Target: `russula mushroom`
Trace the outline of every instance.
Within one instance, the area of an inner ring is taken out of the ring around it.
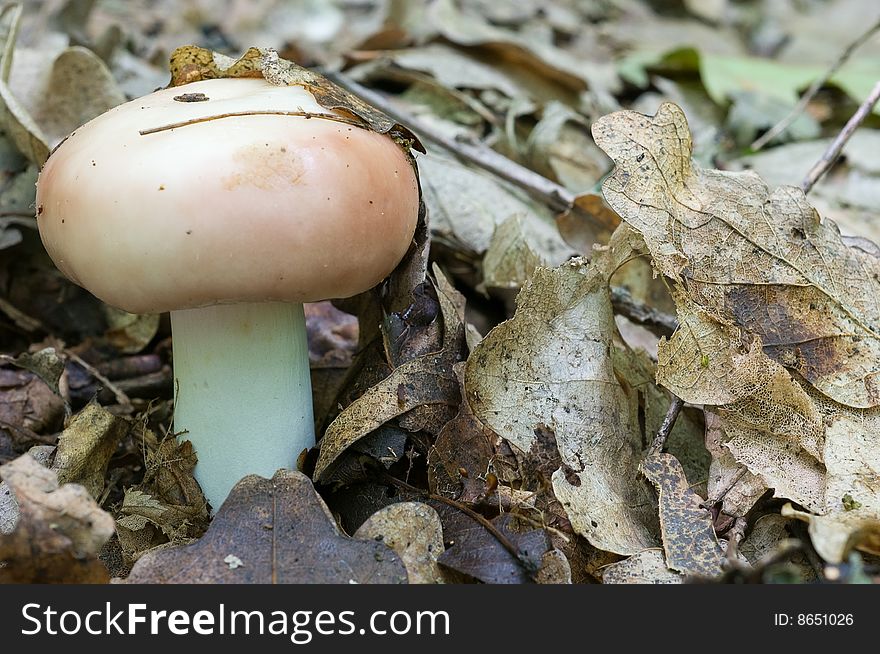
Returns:
[[[418,181],[408,155],[389,137],[358,126],[349,114],[326,110],[303,86],[273,86],[261,78],[205,80],[163,90],[116,107],[75,131],[47,160],[37,183],[37,217],[41,239],[54,262],[66,276],[105,302],[132,313],[171,312],[175,383],[175,431],[184,431],[199,455],[195,475],[213,508],[218,508],[235,482],[248,473],[270,477],[278,468],[293,467],[301,451],[315,444],[308,353],[302,303],[353,296],[377,285],[395,268],[410,246],[418,216]]]

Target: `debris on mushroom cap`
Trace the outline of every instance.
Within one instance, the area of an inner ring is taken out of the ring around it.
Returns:
[[[326,109],[343,111],[363,121],[366,126],[379,133],[387,133],[406,149],[412,148],[425,154],[425,149],[412,132],[389,117],[318,73],[281,58],[273,48],[261,49],[252,47],[237,60],[198,46],[183,46],[172,52],[170,64],[172,78],[169,86],[177,86],[207,79],[228,78],[262,77],[272,84],[278,86],[299,85],[312,93],[318,103]]]
[[[48,253],[66,275],[108,303],[132,312],[155,312],[234,302],[278,301],[299,302],[351,296],[375,286],[393,270],[411,244],[419,212],[418,180],[409,155],[388,136],[372,131],[349,111],[325,109],[305,86],[278,86],[250,75],[240,79],[207,79],[159,91],[115,108],[76,131],[49,159],[38,181],[39,229]],[[208,98],[197,102],[180,101],[183,94]]]

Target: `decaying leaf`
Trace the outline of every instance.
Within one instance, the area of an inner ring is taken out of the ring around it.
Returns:
[[[170,66],[172,78],[169,86],[176,86],[206,79],[245,77],[262,77],[276,86],[302,86],[312,93],[319,104],[327,109],[345,111],[377,133],[389,133],[405,145],[424,152],[422,146],[411,132],[381,112],[330,81],[318,73],[281,58],[276,51],[270,48],[262,50],[252,47],[236,60],[197,46],[182,46],[172,53]]]
[[[96,403],[90,403],[72,418],[60,436],[54,462],[52,468],[57,474],[59,483],[75,483],[83,486],[93,498],[99,498],[104,488],[106,471],[110,459],[121,440],[128,431],[129,423],[123,418],[113,415]]]
[[[880,375],[878,338],[880,261],[866,249],[846,246],[833,223],[821,221],[797,188],[781,187],[771,192],[754,173],[728,173],[701,169],[690,160],[691,144],[684,115],[675,105],[663,104],[654,118],[623,111],[594,123],[595,140],[614,158],[617,168],[603,186],[609,204],[643,235],[657,269],[669,280],[681,325],[669,341],[661,340],[658,352],[658,381],[689,402],[709,405],[720,418],[718,434],[725,434],[715,448],[722,447],[777,496],[794,500],[814,514],[793,513],[810,521],[810,534],[823,557],[834,563],[844,561],[852,546],[876,552],[876,530],[880,520],[877,486],[880,445],[875,437],[880,416],[874,380]],[[740,514],[751,508],[741,492],[737,505],[727,507]],[[736,484],[734,465],[727,460],[727,484]],[[760,487],[749,478],[749,498],[756,499]]]
[[[646,549],[627,558],[622,561],[608,565],[603,570],[602,581],[606,584],[681,584],[684,580],[684,575],[668,568],[662,551],[658,549]]]
[[[678,460],[670,454],[652,451],[642,463],[642,472],[658,489],[660,523],[667,567],[689,575],[712,577],[720,575],[722,551],[715,535],[711,513],[700,506],[701,500],[690,487]]]
[[[296,471],[279,470],[271,480],[252,475],[239,482],[218,512],[206,534],[194,544],[151,552],[139,558],[127,580],[128,583],[361,583],[407,583],[406,569],[396,553],[381,542],[349,539],[341,534],[326,506],[317,494],[308,478]],[[242,564],[232,566],[228,562],[233,555]]]
[[[464,335],[461,312],[457,304],[459,296],[438,271],[438,298],[443,325],[442,348],[411,359],[396,367],[388,377],[370,388],[344,410],[330,425],[321,440],[321,449],[315,472],[315,479],[323,481],[328,478],[336,461],[349,447],[394,418],[410,419],[410,423],[400,425],[412,432],[424,427],[424,423],[417,419],[420,414],[424,418],[426,408],[436,405],[455,408],[459,401],[458,383],[452,367],[461,359]]]
[[[465,382],[466,397],[477,417],[521,452],[528,452],[536,439],[535,432],[542,424],[554,431],[563,466],[553,474],[553,488],[575,530],[600,549],[629,555],[657,544],[657,519],[650,487],[638,478],[637,468],[641,459],[642,441],[638,424],[637,394],[622,387],[614,375],[611,353],[614,326],[607,281],[620,262],[627,259],[633,247],[629,230],[621,230],[590,268],[575,261],[554,270],[539,268],[518,296],[515,317],[493,329],[468,358]]]
[[[112,535],[114,528],[113,519],[98,507],[83,487],[76,484],[59,485],[55,473],[41,465],[27,454],[0,468],[0,476],[8,485],[15,497],[20,508],[20,516],[14,532],[0,536],[0,560],[6,564],[0,568],[0,582],[31,583],[61,582],[72,583],[103,583],[109,580],[109,575],[96,556],[101,547]]]
[[[771,192],[754,172],[730,173],[698,168],[691,160],[691,140],[684,114],[675,104],[664,103],[653,118],[632,112],[616,112],[593,123],[595,141],[615,160],[616,170],[602,185],[608,204],[643,235],[658,271],[680,283],[697,306],[720,322],[733,325],[760,339],[764,352],[773,360],[798,373],[835,401],[854,407],[880,406],[880,372],[875,364],[880,356],[880,302],[880,260],[860,250],[845,246],[834,223],[822,222],[799,189],[783,186]]]
[[[383,543],[396,552],[400,557],[407,570],[408,582],[412,584],[428,584],[443,583],[443,577],[436,560],[444,551],[442,525],[436,511],[429,506],[418,502],[398,502],[378,511],[359,527],[353,536],[355,539],[372,540]]]
[[[65,361],[53,347],[47,347],[34,352],[25,352],[14,358],[6,355],[0,355],[0,359],[16,366],[32,372],[45,382],[54,393],[59,394],[59,380],[64,371]]]
[[[209,521],[206,500],[193,476],[197,458],[190,441],[178,442],[174,437],[167,437],[158,442],[153,432],[144,431],[139,442],[144,451],[146,472],[141,483],[127,489],[117,515],[117,533],[123,554],[130,560],[135,560],[151,549],[169,544],[178,545],[189,543],[204,533]]]
[[[551,549],[548,536],[544,530],[533,529],[522,533],[512,530],[511,516],[503,515],[492,520],[492,524],[507,541],[509,548],[481,524],[458,509],[442,504],[434,504],[442,520],[444,538],[447,548],[439,558],[439,564],[489,584],[534,583],[534,578],[541,566],[544,554]],[[517,552],[516,557],[509,547]]]

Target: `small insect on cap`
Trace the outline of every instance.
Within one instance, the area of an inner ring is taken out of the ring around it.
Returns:
[[[404,151],[390,137],[361,128],[349,114],[327,110],[302,86],[273,86],[261,78],[205,80],[162,90],[114,108],[75,131],[47,160],[37,183],[37,215],[40,234],[49,255],[64,274],[109,304],[134,313],[160,312],[226,303],[271,301],[304,302],[351,296],[375,286],[391,272],[409,248],[418,217],[419,193],[415,170]]]

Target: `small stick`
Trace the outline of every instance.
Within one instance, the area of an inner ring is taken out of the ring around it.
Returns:
[[[501,532],[498,528],[482,515],[461,503],[441,495],[430,493],[396,478],[382,471],[382,477],[391,484],[409,492],[420,495],[428,499],[443,503],[464,513],[477,522],[491,534],[522,566],[532,577],[537,571],[516,545]]]
[[[679,324],[676,317],[653,309],[634,299],[627,289],[620,287],[611,287],[611,300],[615,312],[625,317],[634,323],[641,325],[658,335],[669,337],[675,332]]]
[[[818,180],[826,173],[839,157],[843,148],[859,126],[871,112],[880,98],[880,81],[878,81],[868,97],[859,107],[819,160],[809,172],[802,182],[801,187],[805,194],[809,193]]]
[[[380,94],[363,86],[343,75],[328,71],[325,76],[383,112],[409,129],[419,137],[431,142],[521,188],[540,200],[550,208],[559,213],[569,210],[578,210],[575,204],[576,196],[564,187],[484,146],[453,139],[396,107]],[[595,223],[594,218],[587,212],[578,211]]]
[[[787,115],[769,130],[751,144],[752,150],[758,151],[787,128],[806,107],[819,91],[842,66],[857,49],[872,36],[880,27],[880,19],[849,45],[823,76],[817,78]]]
[[[134,408],[131,401],[127,395],[117,386],[93,366],[68,349],[63,349],[64,353],[72,360],[84,369],[113,393],[118,403],[128,409]]]
[[[650,446],[648,456],[659,453],[663,449],[680,412],[684,405],[684,399],[674,395],[672,401],[657,433]]]
[[[212,115],[164,125],[139,131],[139,135],[143,136],[209,121],[233,117],[255,115],[270,115],[303,117],[307,119],[316,118],[338,122],[361,128],[365,127],[362,123],[333,114],[327,113],[300,112],[277,110],[252,110],[248,111],[232,112]]]

